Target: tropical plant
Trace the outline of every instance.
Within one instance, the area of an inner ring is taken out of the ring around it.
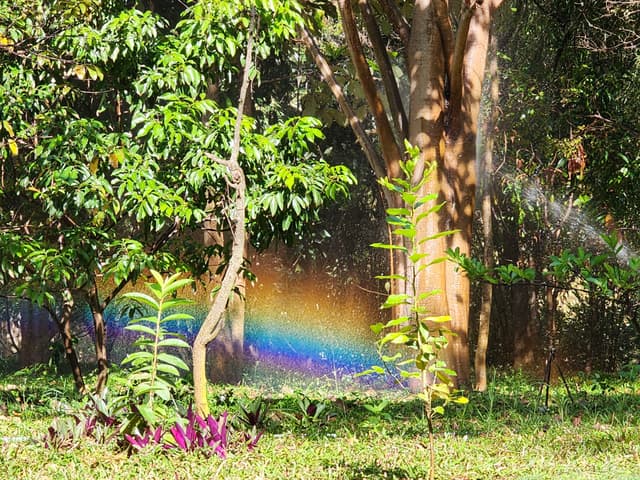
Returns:
[[[90,395],[89,399],[82,408],[76,409],[66,406],[60,406],[67,415],[63,417],[56,417],[48,428],[44,440],[45,447],[57,450],[70,449],[77,447],[81,442],[88,439],[98,443],[105,444],[110,442],[118,437],[120,433],[120,422],[124,417],[122,409],[114,409],[109,399],[108,389],[105,389],[100,395],[96,394]]]
[[[419,397],[424,403],[425,416],[427,420],[431,463],[430,468],[430,479],[435,477],[435,453],[433,415],[444,413],[444,404],[453,401],[466,404],[467,398],[456,394],[452,379],[457,373],[448,367],[442,356],[452,332],[443,325],[451,320],[449,316],[435,316],[430,313],[429,300],[443,292],[436,290],[420,291],[420,276],[433,265],[446,261],[446,257],[430,257],[422,247],[425,243],[451,235],[453,231],[441,231],[433,233],[425,233],[421,226],[429,216],[435,215],[445,204],[436,202],[438,195],[434,193],[424,195],[423,187],[435,170],[437,164],[431,163],[425,171],[423,178],[415,184],[411,183],[415,170],[414,160],[401,163],[405,178],[380,179],[380,185],[401,197],[405,207],[387,209],[387,220],[393,235],[401,240],[387,243],[374,243],[372,247],[397,251],[406,258],[407,272],[376,276],[379,280],[404,282],[407,286],[405,293],[390,293],[381,307],[399,314],[385,323],[378,322],[370,327],[380,338],[377,342],[378,352],[386,367],[375,365],[362,374],[385,374],[393,368],[400,378],[400,382],[415,379],[419,381],[421,390]],[[417,150],[407,145],[407,150],[417,155]],[[435,404],[435,400],[441,400],[443,404]]]
[[[240,411],[237,417],[238,420],[247,427],[254,429],[264,427],[268,419],[269,407],[268,403],[261,397],[257,397],[251,400],[239,400],[237,404]]]
[[[161,445],[163,449],[177,449],[188,452],[198,451],[207,454],[214,454],[224,459],[230,446],[230,438],[227,423],[228,413],[224,411],[217,420],[210,414],[203,418],[189,408],[185,419],[180,419],[165,433],[160,425],[154,428],[148,427],[144,434],[125,434],[125,438],[131,446],[138,450],[154,444]],[[250,451],[255,447],[262,434],[258,433],[250,435],[243,431],[243,441]]]
[[[322,422],[328,415],[327,407],[330,405],[325,401],[321,399],[312,399],[305,395],[300,393],[297,398],[298,413],[295,415],[301,425],[305,425]]]
[[[180,370],[188,372],[189,368],[180,357],[167,351],[170,348],[188,349],[189,345],[181,335],[167,331],[166,323],[181,320],[194,320],[191,315],[174,311],[178,307],[188,305],[193,302],[176,296],[178,290],[192,283],[191,279],[179,278],[179,273],[164,278],[158,271],[150,270],[156,282],[146,283],[153,296],[138,292],[125,293],[125,297],[136,301],[153,311],[153,315],[134,318],[130,319],[125,329],[143,334],[134,343],[138,351],[128,354],[122,362],[123,367],[130,364],[129,380],[131,388],[130,396],[136,400],[135,409],[149,425],[155,425],[169,413],[165,407],[172,402],[175,404],[176,381],[182,376]],[[161,400],[159,404],[156,397]]]

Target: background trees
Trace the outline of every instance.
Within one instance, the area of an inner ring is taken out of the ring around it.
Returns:
[[[637,53],[631,48],[635,36],[629,28],[629,22],[637,21],[637,3],[602,2],[580,5],[575,2],[537,2],[525,2],[502,9],[497,20],[498,62],[501,91],[497,123],[491,134],[495,142],[496,172],[490,172],[497,197],[493,208],[495,257],[502,263],[512,262],[544,272],[554,255],[561,255],[564,250],[583,247],[609,256],[610,248],[600,237],[600,233],[613,233],[626,247],[621,251],[630,253],[636,240],[637,224],[627,206],[636,205],[635,187],[627,184],[636,175],[625,159],[637,158],[638,120],[631,117],[635,108],[630,80],[637,75]],[[528,368],[542,366],[544,350],[552,344],[563,343],[562,338],[587,338],[593,335],[613,336],[605,343],[615,343],[620,336],[631,342],[619,352],[619,360],[633,355],[634,338],[628,322],[610,322],[607,318],[624,318],[618,314],[589,314],[590,307],[578,314],[575,306],[566,310],[567,290],[552,287],[558,278],[540,273],[534,285],[528,282],[517,285],[497,287],[492,318],[494,326],[490,341],[494,362]],[[565,345],[565,359],[584,367],[587,355],[604,367],[596,347],[587,354]],[[616,260],[625,267],[629,259],[623,254]]]

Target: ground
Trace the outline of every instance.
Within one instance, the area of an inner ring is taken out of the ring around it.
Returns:
[[[49,389],[36,394],[27,387],[18,399],[14,390],[1,392],[3,409],[0,424],[0,479],[76,480],[81,479],[283,479],[421,479],[427,477],[429,467],[426,426],[420,402],[401,392],[337,392],[330,386],[312,391],[287,387],[275,392],[246,387],[211,387],[212,408],[217,415],[226,410],[239,416],[238,403],[248,397],[260,396],[269,407],[264,434],[255,450],[247,451],[243,444],[232,448],[225,460],[200,453],[187,453],[151,448],[140,453],[129,454],[112,444],[102,445],[86,439],[70,450],[46,449],[42,439],[70,385],[60,386],[50,379]],[[448,407],[436,423],[437,479],[640,479],[640,414],[640,382],[638,378],[594,376],[573,378],[569,383],[574,401],[570,400],[563,385],[552,385],[548,409],[535,382],[520,375],[496,375],[487,393],[471,393],[469,405]],[[308,414],[309,403],[321,408],[316,416]]]

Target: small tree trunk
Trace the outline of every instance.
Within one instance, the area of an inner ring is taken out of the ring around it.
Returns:
[[[249,74],[253,64],[252,59],[253,38],[255,27],[255,12],[252,11],[248,37],[245,62],[234,131],[234,135],[230,158],[226,160],[220,159],[211,154],[207,154],[211,159],[227,167],[228,171],[227,183],[235,192],[235,203],[233,211],[235,216],[231,221],[231,234],[233,239],[231,247],[231,255],[220,286],[213,303],[197,335],[192,349],[193,353],[194,399],[196,411],[200,416],[207,416],[209,412],[207,395],[206,360],[206,349],[208,344],[215,339],[223,325],[224,316],[230,298],[233,293],[243,263],[246,237],[245,224],[245,207],[246,183],[243,171],[238,162],[240,150],[240,133],[245,101],[248,97],[247,93],[250,81]]]
[[[87,392],[77,354],[73,342],[73,338],[71,328],[71,317],[74,301],[70,291],[67,289],[63,291],[63,302],[61,315],[59,315],[52,309],[48,309],[51,316],[55,321],[59,331],[63,344],[66,358],[71,370],[76,388],[79,393],[84,394]]]
[[[97,368],[98,373],[95,392],[100,395],[104,390],[107,384],[108,376],[108,361],[106,343],[106,337],[107,333],[104,318],[104,308],[99,299],[98,290],[94,280],[93,284],[88,293],[88,302],[91,310],[94,323],[94,341],[96,354]]]
[[[207,345],[216,338],[224,324],[224,317],[230,297],[233,293],[238,275],[242,267],[245,237],[245,194],[246,186],[242,170],[237,163],[237,158],[232,155],[232,159],[228,162],[223,162],[228,166],[233,177],[230,183],[236,191],[235,208],[236,217],[232,228],[234,240],[232,244],[231,256],[220,286],[213,303],[197,335],[192,348],[193,360],[194,402],[197,413],[202,416],[207,416],[209,412],[207,395],[206,356]],[[237,118],[241,118],[241,110],[239,110]]]
[[[230,297],[225,320],[225,326],[208,350],[207,354],[208,360],[207,377],[214,382],[237,383],[241,380],[244,362],[245,291],[246,281],[243,275],[239,275],[235,283],[238,294]],[[208,246],[216,245],[222,247],[231,240],[232,236],[223,233],[215,220],[211,219],[206,221],[203,243]],[[209,269],[216,272],[225,259],[221,257],[213,257],[209,263]],[[245,250],[242,257],[247,257],[246,245],[249,241],[245,238]],[[221,281],[216,275],[214,281]]]
[[[483,262],[490,270],[494,265],[494,255],[492,209],[493,199],[493,163],[494,129],[498,119],[499,85],[497,54],[497,42],[495,36],[491,36],[490,44],[489,83],[490,108],[484,130],[484,150],[478,165],[481,195],[480,207],[481,211],[483,246]],[[489,282],[483,282],[481,289],[481,303],[478,324],[478,335],[474,361],[475,371],[475,389],[482,392],[487,390],[487,356],[493,295],[493,285]]]

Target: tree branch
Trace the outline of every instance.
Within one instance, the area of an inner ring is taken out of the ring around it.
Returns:
[[[386,16],[389,21],[398,35],[403,45],[403,51],[406,59],[411,33],[411,28],[409,24],[402,14],[395,1],[393,0],[380,0],[380,5]]]
[[[450,116],[454,117],[459,115],[461,107],[463,88],[463,66],[468,34],[471,21],[473,14],[478,2],[475,0],[464,0],[462,8],[462,12],[458,28],[456,35],[455,44],[450,72]]]
[[[342,89],[336,78],[330,65],[320,51],[314,39],[306,26],[299,27],[299,35],[320,71],[323,79],[329,87],[341,110],[346,117],[358,141],[364,152],[367,159],[377,178],[383,178],[385,174],[384,162],[374,147],[372,143],[366,134],[359,119],[346,98]]]
[[[450,84],[451,80],[451,67],[453,60],[453,56],[455,41],[453,29],[449,15],[448,6],[448,2],[444,0],[436,0],[434,3],[436,23],[440,34],[444,57],[445,71]]]
[[[351,58],[368,104],[372,112],[376,125],[388,177],[395,178],[401,175],[399,163],[402,158],[401,149],[397,143],[383,105],[377,92],[374,80],[368,66],[358,34],[357,26],[353,15],[353,11],[349,0],[337,0],[342,20],[343,28]]]
[[[204,347],[216,338],[224,324],[222,320],[229,298],[232,293],[243,262],[245,235],[245,199],[246,185],[244,173],[238,162],[240,150],[240,143],[241,129],[245,103],[250,82],[250,71],[253,65],[252,61],[255,26],[255,13],[252,12],[248,38],[246,54],[234,132],[231,154],[227,161],[205,151],[205,155],[220,164],[224,165],[229,171],[227,182],[236,191],[235,206],[235,216],[231,230],[233,237],[230,258],[214,301],[199,331],[194,344]]]
[[[381,73],[383,84],[387,98],[395,128],[402,140],[408,139],[408,121],[389,57],[377,23],[371,10],[368,0],[359,0],[359,5],[362,13],[369,38],[371,40],[374,53]]]

